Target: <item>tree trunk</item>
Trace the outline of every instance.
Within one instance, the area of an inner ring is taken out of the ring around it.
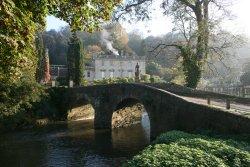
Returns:
[[[195,6],[194,10],[196,17],[197,24],[198,28],[197,33],[197,38],[196,55],[199,60],[201,60],[204,56],[204,25],[203,20],[204,20],[203,18],[202,7],[199,1],[197,1]]]
[[[209,12],[208,8],[209,4],[209,0],[205,0],[203,5],[204,15],[204,41],[205,49],[204,47],[205,51],[205,59],[208,55],[209,50],[208,52],[209,37],[209,27],[208,23],[209,19]]]

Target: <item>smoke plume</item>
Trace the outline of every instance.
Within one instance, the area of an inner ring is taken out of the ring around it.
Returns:
[[[109,32],[105,29],[104,28],[101,32],[101,41],[104,46],[110,51],[114,54],[117,55],[119,55],[118,51],[114,48],[113,47],[113,42],[109,39],[111,39],[111,36]]]

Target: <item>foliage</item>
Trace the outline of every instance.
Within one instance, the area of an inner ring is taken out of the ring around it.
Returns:
[[[41,33],[37,33],[36,36],[35,41],[37,54],[38,60],[36,71],[36,81],[39,82],[42,80],[43,76],[43,60],[44,62],[43,58],[44,60],[45,51],[42,35]]]
[[[13,129],[23,125],[31,122],[31,117],[33,116],[32,109],[34,103],[39,102],[44,94],[43,91],[43,87],[34,81],[32,82],[27,78],[21,78],[20,82],[15,82],[15,84],[8,84],[1,82],[0,83],[0,127],[2,126],[3,129]]]
[[[142,82],[144,82],[149,83],[150,81],[150,75],[148,74],[143,74],[139,77],[142,77],[140,78]]]
[[[58,86],[68,86],[69,83],[66,77],[57,77],[56,80],[58,84]]]
[[[121,78],[117,77],[119,78],[105,78],[101,80],[94,80],[94,85],[104,85],[108,84],[123,83],[134,83],[136,79],[127,77],[125,78]],[[149,79],[153,78],[154,81],[151,83],[160,83],[165,82],[162,79],[157,76],[151,76],[147,74],[143,75],[141,75],[141,79],[140,82],[149,83],[152,81]]]
[[[250,70],[249,72],[245,72],[240,78],[241,83],[244,85],[250,85]]]
[[[129,34],[128,38],[129,36],[128,46],[139,56],[145,56],[146,54],[145,42],[141,35],[140,36],[139,32],[131,32],[133,33],[129,33]]]
[[[149,62],[146,67],[146,73],[150,75],[156,75],[160,76],[161,75],[161,71],[162,69],[161,65],[158,64],[154,62]]]
[[[21,115],[31,108],[32,102],[39,101],[39,96],[42,91],[39,85],[35,83],[35,75],[38,57],[35,51],[35,32],[42,31],[45,27],[45,19],[48,14],[52,14],[61,19],[67,21],[70,25],[73,31],[79,30],[92,31],[96,28],[98,28],[100,23],[110,18],[113,8],[120,3],[120,0],[96,0],[85,2],[87,1],[53,0],[36,0],[32,1],[18,0],[2,0],[0,3],[0,80],[1,88],[0,86],[1,102],[1,118],[8,118],[14,114]]]
[[[158,137],[153,143],[153,145],[143,150],[139,155],[135,156],[132,160],[128,161],[127,166],[191,166],[228,166],[233,167],[237,166],[241,167],[245,167],[249,166],[250,162],[250,149],[246,150],[246,143],[242,143],[231,140],[225,139],[227,140],[217,139],[201,135],[189,134],[184,132],[178,131],[172,131],[170,132],[164,133]]]
[[[197,57],[189,47],[180,47],[181,53],[183,59],[182,64],[185,77],[185,82],[187,87],[194,88],[196,88],[201,77],[201,63],[198,59]]]
[[[226,165],[218,158],[212,155],[206,153],[200,150],[196,149],[189,148],[184,146],[180,146],[176,144],[171,144],[167,145],[163,144],[157,144],[159,145],[150,146],[143,150],[140,155],[135,156],[133,159],[123,166],[126,167],[184,167],[182,166],[188,167],[197,166],[218,167],[225,167]]]
[[[83,46],[80,39],[78,38],[76,33],[73,33],[73,34],[70,40],[67,57],[68,67],[68,80],[72,80],[75,84],[75,85],[79,86],[83,82],[84,74],[84,66],[85,66],[84,62],[84,58],[83,53],[84,55]]]
[[[181,51],[176,54],[177,59],[181,57],[183,61],[183,65],[187,65],[183,68],[186,79],[186,86],[196,87],[201,77],[201,70],[205,65],[212,66],[214,65],[211,59],[225,63],[224,58],[227,56],[232,54],[230,49],[242,46],[243,40],[239,35],[234,35],[221,30],[220,23],[226,17],[230,18],[230,13],[227,9],[229,3],[223,1],[217,0],[212,1],[208,0],[162,0],[156,3],[156,1],[148,0],[131,0],[121,5],[115,13],[115,19],[123,19],[131,21],[131,17],[135,17],[138,20],[151,19],[150,15],[151,7],[156,5],[158,3],[163,10],[163,14],[171,17],[175,26],[171,34],[177,37],[173,41],[170,35],[168,40],[163,40],[159,39],[152,43],[150,53],[154,56],[164,55],[164,53],[171,52],[174,48]],[[192,51],[189,57],[181,50],[180,47],[188,48]],[[162,63],[166,63],[168,61],[162,61]],[[193,67],[192,71],[188,70]],[[190,63],[189,67],[186,63]]]
[[[244,66],[243,70],[243,74],[241,75],[240,80],[243,85],[250,85],[250,63],[246,63]]]
[[[119,78],[105,78],[101,80],[94,80],[94,85],[99,85],[108,84],[123,83],[132,83],[134,82],[134,78],[121,78],[117,77]]]

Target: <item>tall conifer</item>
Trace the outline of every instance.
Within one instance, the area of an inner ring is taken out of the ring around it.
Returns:
[[[72,36],[70,39],[68,51],[67,57],[68,69],[68,79],[69,81],[72,80],[76,86],[80,86],[83,81],[84,73],[84,54],[83,45],[81,41],[77,36],[76,32],[75,31],[72,35]]]

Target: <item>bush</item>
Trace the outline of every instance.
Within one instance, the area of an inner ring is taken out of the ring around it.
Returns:
[[[0,131],[2,130],[6,130],[15,129],[21,127],[22,127],[31,123],[34,116],[33,107],[34,103],[41,101],[42,96],[44,96],[44,87],[32,80],[28,78],[21,78],[19,81],[14,83],[0,82],[0,102],[1,100],[0,107]]]
[[[68,81],[66,77],[57,77],[56,80],[57,81],[59,86],[68,86],[69,85]]]
[[[158,144],[156,145],[147,147],[146,149],[141,152],[141,154],[136,156],[130,161],[126,164],[122,166],[127,167],[186,167],[197,166],[218,167],[223,167],[227,166],[223,163],[223,161],[218,158],[203,151],[197,149],[189,148],[184,146],[180,146],[176,144],[168,144],[170,145],[162,144]]]
[[[242,167],[246,167],[250,166],[250,161],[249,144],[235,141],[226,139],[228,140],[217,139],[206,136],[201,135],[189,134],[184,132],[176,131],[172,131],[163,134],[158,137],[152,144],[152,145],[145,149],[141,154],[136,156],[126,164],[123,166],[188,166],[219,166]]]
[[[123,83],[133,83],[134,81],[134,79],[132,78],[126,78],[128,77],[124,78],[121,78],[117,77],[119,78],[105,78],[101,80],[94,80],[94,85],[103,85],[108,84]]]
[[[142,75],[141,76],[141,81],[144,82],[149,83],[150,81],[150,75],[146,74]]]

